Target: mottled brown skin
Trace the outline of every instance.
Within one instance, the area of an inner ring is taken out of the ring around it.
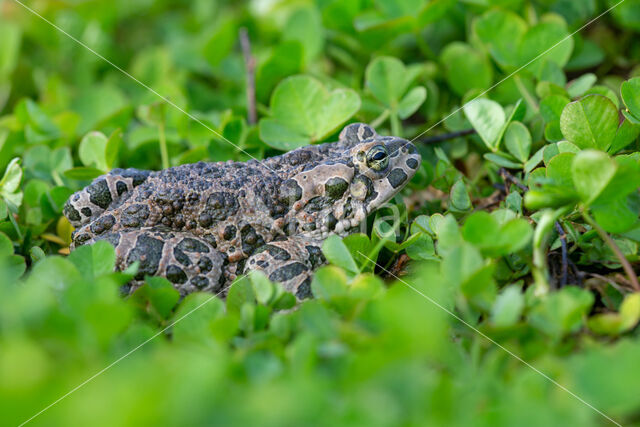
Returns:
[[[325,262],[320,249],[323,240],[331,234],[343,236],[355,232],[367,215],[391,199],[412,178],[422,159],[413,144],[401,138],[380,136],[366,124],[352,124],[343,129],[338,142],[304,147],[263,161],[203,163],[184,165],[156,172],[127,169],[114,169],[71,197],[64,208],[65,215],[75,228],[72,248],[100,240],[108,240],[116,249],[118,269],[122,270],[135,261],[141,262],[138,273],[131,285],[131,291],[139,286],[146,275],[160,275],[170,280],[183,295],[198,290],[226,293],[226,288],[237,275],[250,270],[263,270],[271,280],[280,282],[300,299],[310,296],[310,273]]]

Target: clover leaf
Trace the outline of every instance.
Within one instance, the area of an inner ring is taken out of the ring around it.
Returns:
[[[290,150],[320,141],[333,132],[355,114],[360,109],[360,99],[357,93],[350,89],[335,89],[330,91],[319,81],[311,76],[299,75],[284,79],[275,89],[271,98],[271,117],[260,120],[259,126],[260,136],[269,146],[284,151]]]
[[[10,161],[0,182],[0,200],[8,206],[13,212],[21,205],[23,197],[23,193],[19,188],[23,173],[22,169],[20,166],[20,158],[15,158]],[[0,215],[1,219],[7,216],[6,205],[5,208],[0,210],[5,215]]]
[[[490,53],[503,69],[514,69],[521,66],[526,66],[528,70],[538,77],[543,70],[546,62],[553,62],[561,67],[567,64],[573,50],[573,39],[569,35],[566,23],[562,17],[553,14],[543,15],[536,25],[528,27],[524,19],[511,12],[496,9],[490,11],[479,17],[474,21],[473,28],[478,37],[487,47]]]
[[[640,124],[640,77],[636,77],[622,83],[621,88],[621,92],[622,98],[627,110],[622,112],[626,118],[634,124]]]
[[[475,89],[483,90],[491,86],[493,79],[493,70],[491,65],[486,56],[468,44],[460,42],[453,42],[446,47],[441,54],[440,61],[445,69],[447,81],[449,85],[458,95],[463,96],[470,90]]]
[[[521,101],[518,101],[513,107],[509,116],[507,116],[503,108],[495,101],[483,98],[476,98],[464,105],[463,110],[466,116],[482,140],[489,149],[494,152],[498,151],[501,140],[509,124],[513,119],[520,118],[523,112],[521,108]]]
[[[392,133],[400,136],[402,132],[398,119],[405,119],[412,115],[424,102],[427,96],[426,88],[419,86],[407,91],[413,81],[421,71],[420,66],[407,67],[397,58],[383,56],[374,59],[367,67],[365,74],[366,80],[365,84],[372,94],[384,107],[383,117],[389,116],[391,121]]]
[[[605,151],[609,149],[616,135],[618,127],[618,112],[614,104],[606,97],[599,95],[589,95],[577,101],[567,104],[564,108],[560,118],[560,128],[563,135],[568,141],[573,143],[582,149],[591,148]]]

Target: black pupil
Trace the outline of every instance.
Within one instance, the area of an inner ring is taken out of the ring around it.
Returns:
[[[372,158],[377,161],[384,159],[386,157],[386,153],[379,151],[374,154]]]

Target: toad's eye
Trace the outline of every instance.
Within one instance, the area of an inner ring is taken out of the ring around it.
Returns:
[[[386,148],[382,145],[376,145],[369,150],[366,157],[367,161],[367,165],[371,168],[377,171],[381,171],[387,168],[388,164],[388,154]]]

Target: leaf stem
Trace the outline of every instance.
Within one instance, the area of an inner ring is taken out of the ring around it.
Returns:
[[[402,129],[401,124],[396,111],[392,111],[390,115],[391,132],[393,136],[402,137]]]
[[[640,291],[640,285],[636,274],[631,265],[615,242],[604,229],[602,229],[598,223],[588,214],[586,208],[582,208],[581,213],[586,222],[595,230],[614,253],[620,262],[631,283],[632,287],[637,291]]]
[[[248,125],[252,125],[257,122],[256,101],[255,73],[256,61],[251,52],[251,45],[247,28],[243,27],[239,30],[240,43],[245,63],[246,77],[247,114]]]
[[[164,122],[160,122],[158,126],[159,136],[160,151],[161,157],[162,168],[165,169],[169,168],[169,163],[166,139]]]
[[[538,111],[539,107],[536,101],[530,93],[522,81],[519,75],[514,75],[514,81],[519,91],[527,103],[534,111]]]
[[[385,109],[379,116],[370,123],[371,127],[376,128],[386,121],[388,118],[390,114],[390,110],[389,109]]]

